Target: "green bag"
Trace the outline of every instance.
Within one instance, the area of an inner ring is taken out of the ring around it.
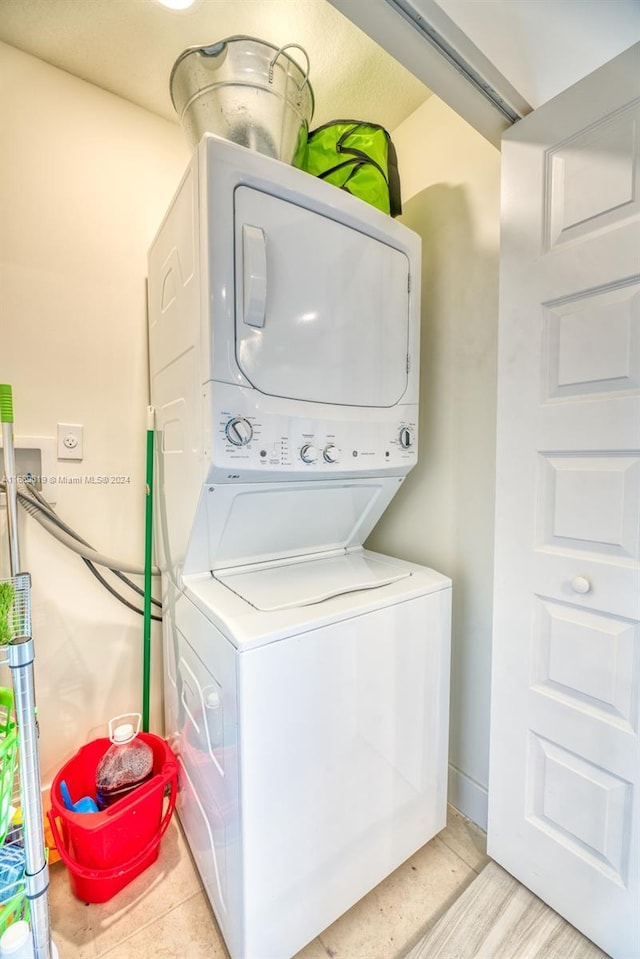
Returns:
[[[305,150],[293,161],[296,166],[335,185],[368,202],[384,212],[395,217],[402,212],[396,152],[388,132],[378,124],[355,120],[338,120],[329,122],[309,133]]]

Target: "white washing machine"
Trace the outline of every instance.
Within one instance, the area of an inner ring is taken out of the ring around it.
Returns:
[[[210,135],[195,152],[149,255],[150,375],[157,434],[156,539],[163,576],[166,733],[180,761],[179,816],[232,959],[288,959],[445,826],[451,583],[438,572],[364,550],[366,538],[416,461],[419,351],[420,241],[411,231],[366,204],[300,171]]]

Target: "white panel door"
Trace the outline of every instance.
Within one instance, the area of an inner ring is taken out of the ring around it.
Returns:
[[[640,461],[639,356],[640,227],[639,212],[640,51],[636,46],[518,123],[504,138],[494,632],[488,844],[490,855],[615,959],[633,959],[640,955],[638,850],[639,836],[639,742],[638,738]]]

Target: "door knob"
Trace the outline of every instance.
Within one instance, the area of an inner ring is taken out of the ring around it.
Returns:
[[[575,593],[584,594],[590,592],[591,586],[590,580],[583,576],[576,576],[571,581],[571,587]]]

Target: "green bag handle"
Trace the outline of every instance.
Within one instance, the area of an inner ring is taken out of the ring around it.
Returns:
[[[349,154],[361,160],[362,162],[370,164],[376,167],[388,185],[389,181],[383,169],[372,157],[368,156],[365,152],[354,147],[349,147],[345,145],[345,141],[363,124],[358,124],[342,134],[337,143],[337,152]],[[387,142],[389,142],[388,133],[387,135]]]
[[[349,125],[350,129],[343,132],[337,141],[336,148],[337,152],[349,154],[377,168],[387,184],[389,189],[390,216],[394,217],[402,214],[401,191],[396,152],[395,147],[387,130],[379,124],[363,121],[341,119],[327,122],[309,133],[307,142],[312,142],[315,135],[337,125]],[[380,131],[386,136],[388,155],[388,176],[375,160],[362,151],[352,147],[345,146],[344,141],[355,132],[362,127]],[[350,161],[346,161],[320,173],[318,178],[325,178],[345,166]],[[348,180],[359,169],[360,165],[354,169]]]

